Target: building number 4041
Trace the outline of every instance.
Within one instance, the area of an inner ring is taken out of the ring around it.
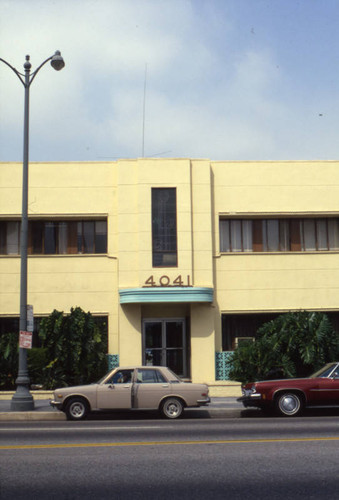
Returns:
[[[191,283],[190,275],[187,275],[186,280],[183,279],[182,275],[178,275],[175,279],[171,280],[170,276],[164,275],[159,278],[154,279],[154,275],[152,275],[145,281],[144,286],[152,287],[156,287],[183,286],[192,286]]]

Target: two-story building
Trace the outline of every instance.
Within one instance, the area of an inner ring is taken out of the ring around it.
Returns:
[[[211,383],[215,380],[226,379],[225,360],[243,339],[254,337],[257,326],[281,313],[292,310],[316,310],[329,312],[334,324],[339,325],[339,161],[235,162],[183,159],[131,159],[102,162],[30,163],[29,179],[28,303],[33,305],[35,318],[46,316],[54,309],[67,311],[76,306],[108,320],[108,353],[111,366],[141,363],[167,365],[179,374],[194,381]],[[22,181],[22,165],[18,163],[0,163],[0,333],[12,329],[19,316],[20,259],[19,248]]]

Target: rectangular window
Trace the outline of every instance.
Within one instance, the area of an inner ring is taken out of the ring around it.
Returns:
[[[20,246],[20,223],[17,221],[10,221],[12,222],[7,222],[7,229],[6,240],[7,254],[11,255],[11,254],[15,255],[20,253],[19,244]]]
[[[35,255],[46,255],[86,253],[107,253],[107,220],[79,221],[54,221],[34,220],[28,222],[28,253]],[[0,221],[0,255],[19,255],[20,251],[20,227],[21,225],[19,221]]]
[[[58,246],[59,254],[65,254],[70,253],[72,252],[68,252],[68,235],[69,233],[68,228],[69,224],[65,222],[59,222],[58,229],[58,241],[59,245]]]
[[[44,253],[47,254],[54,254],[58,253],[57,250],[57,238],[58,236],[57,231],[58,227],[58,223],[54,222],[46,222],[44,225]]]
[[[95,249],[96,253],[107,253],[107,222],[105,221],[95,221]]]
[[[152,255],[153,267],[177,267],[177,223],[176,192],[176,188],[152,188]]]
[[[259,252],[322,251],[339,250],[339,218],[300,218],[280,219],[269,218],[265,219],[220,219],[219,225],[220,235],[220,252]]]
[[[256,335],[257,330],[265,323],[274,319],[279,315],[276,313],[256,313],[252,314],[222,314],[222,351],[233,351],[242,344],[252,342]]]
[[[307,219],[303,221],[302,220],[301,228],[302,226],[303,246],[303,250],[308,251],[315,251],[316,249],[316,229],[315,220],[313,219]]]
[[[95,226],[93,221],[87,221],[82,223],[82,243],[83,253],[95,253],[94,248],[94,240],[95,242],[94,235],[95,237],[94,232]],[[81,246],[80,248],[78,244],[78,252],[81,253]],[[81,240],[81,235],[80,238]]]
[[[330,219],[328,225],[329,242],[329,246],[330,250],[339,250],[339,219]]]
[[[220,220],[220,246],[222,252],[253,252],[253,220]]]

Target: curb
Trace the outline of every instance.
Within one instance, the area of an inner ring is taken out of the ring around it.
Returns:
[[[63,412],[59,411],[25,411],[23,412],[0,412],[0,421],[12,421],[58,421],[67,421],[66,416]],[[243,409],[232,408],[207,409],[201,410],[201,408],[194,409],[192,408],[185,411],[203,411],[210,415],[208,416],[213,419],[232,418],[240,418],[242,413]]]
[[[66,415],[60,411],[59,413],[53,412],[41,412],[29,411],[27,412],[0,412],[0,421],[66,421]]]

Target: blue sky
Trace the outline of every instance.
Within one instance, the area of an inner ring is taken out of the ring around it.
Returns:
[[[146,156],[208,158],[214,160],[288,160],[339,159],[339,36],[338,32],[339,2],[335,0],[29,0],[0,0],[0,56],[21,71],[26,54],[30,54],[33,69],[58,49],[62,52],[67,66],[58,74],[46,65],[39,73],[31,86],[30,161],[99,161]],[[22,161],[23,87],[8,67],[0,62],[0,161]]]

